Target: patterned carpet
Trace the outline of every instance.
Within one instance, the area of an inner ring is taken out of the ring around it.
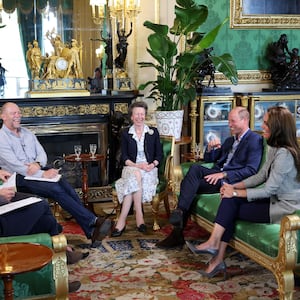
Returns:
[[[150,231],[151,223],[150,215],[146,220],[149,229],[146,236],[136,230],[133,216],[129,216],[126,230],[120,238],[106,238],[95,248],[88,249],[90,256],[75,265],[69,265],[69,274],[70,280],[80,280],[82,284],[78,291],[70,295],[69,299],[73,300],[90,299],[115,299],[119,300],[144,299],[158,300],[181,299],[196,300],[200,299],[219,300],[235,300],[278,299],[276,280],[270,272],[240,254],[230,251],[225,261],[227,266],[229,278],[224,281],[223,275],[210,279],[204,278],[196,271],[204,268],[210,257],[205,255],[194,255],[184,246],[182,250],[162,250],[155,247],[155,243],[171,231],[171,226],[167,224],[167,216],[162,216],[163,228],[158,232]],[[77,224],[71,221],[64,224],[64,231],[68,238],[68,242],[81,251],[87,251],[88,243]],[[206,240],[207,234],[195,223],[190,222],[185,231],[185,238],[199,241]],[[300,299],[300,293],[299,288],[293,299]]]

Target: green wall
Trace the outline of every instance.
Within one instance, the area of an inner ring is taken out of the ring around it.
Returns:
[[[219,55],[226,52],[230,53],[234,58],[238,70],[264,70],[268,69],[268,62],[265,57],[265,53],[268,43],[277,41],[282,33],[286,33],[289,41],[288,46],[290,50],[293,48],[300,48],[300,29],[282,29],[278,30],[272,29],[249,29],[245,30],[237,29],[230,29],[229,20],[222,29],[213,45],[214,47],[214,54]],[[206,5],[208,8],[209,14],[208,19],[203,28],[205,32],[205,28],[211,29],[224,20],[225,18],[230,16],[230,0],[203,0],[199,3]]]

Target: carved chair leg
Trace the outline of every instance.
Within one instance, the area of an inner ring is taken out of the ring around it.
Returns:
[[[112,193],[112,199],[114,206],[114,208],[116,212],[116,216],[114,221],[117,222],[119,218],[121,210],[121,205],[118,200],[116,191],[113,188]]]
[[[153,222],[153,230],[156,231],[160,229],[160,227],[158,223],[158,218],[159,206],[160,202],[159,195],[155,195],[152,200],[152,212],[154,221]]]
[[[293,295],[295,291],[294,288],[294,275],[292,270],[286,270],[286,271],[280,274],[280,276],[279,276],[276,274],[275,273],[278,285],[278,290],[280,299],[289,300],[293,300]]]

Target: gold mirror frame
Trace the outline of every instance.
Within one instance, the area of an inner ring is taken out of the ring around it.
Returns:
[[[263,14],[243,15],[243,0],[230,0],[230,27],[235,29],[256,28],[260,29],[267,28],[291,28],[295,29],[296,28],[300,28],[300,15],[274,14],[273,15],[267,14]]]

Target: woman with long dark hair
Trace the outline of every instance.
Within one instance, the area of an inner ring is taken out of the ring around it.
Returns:
[[[297,141],[295,121],[293,116],[288,109],[280,106],[269,108],[264,116],[262,126],[264,138],[267,140],[268,148],[267,160],[260,171],[256,174],[240,182],[231,185],[225,183],[221,188],[221,202],[215,220],[214,227],[209,239],[205,242],[197,246],[187,242],[187,246],[195,253],[199,254],[204,253],[208,253],[213,256],[206,270],[199,271],[203,276],[212,277],[221,272],[226,275],[226,266],[223,260],[226,248],[234,233],[235,225],[237,219],[258,223],[280,223],[282,217],[289,214],[293,214],[296,210],[300,210],[300,149]]]

